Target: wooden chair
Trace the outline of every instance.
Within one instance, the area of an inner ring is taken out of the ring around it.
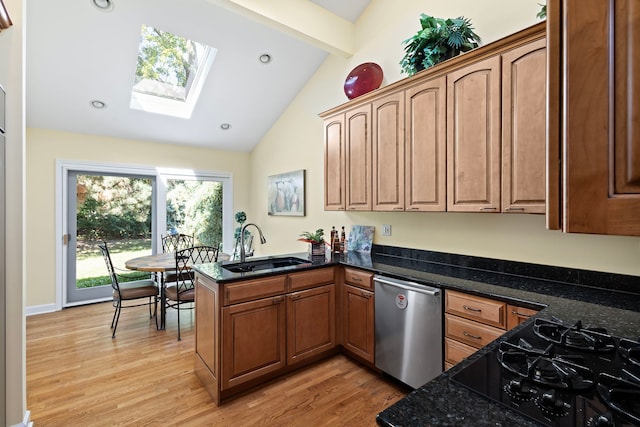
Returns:
[[[148,305],[150,317],[156,316],[157,312],[158,288],[155,282],[150,279],[132,281],[120,283],[114,268],[106,242],[98,245],[103,255],[111,281],[112,288],[113,302],[115,309],[111,325],[113,331],[112,338],[115,338],[116,331],[121,309],[126,308]],[[133,301],[142,299],[148,297],[148,302],[122,306],[123,301]],[[151,304],[154,305],[153,315],[151,312]]]
[[[184,309],[193,309],[195,300],[194,275],[191,266],[195,264],[211,263],[217,261],[219,251],[218,246],[197,246],[175,251],[176,266],[175,277],[176,277],[175,284],[167,287],[165,292],[166,298],[166,307],[176,309],[178,321],[178,340],[181,340],[180,327],[180,311]]]

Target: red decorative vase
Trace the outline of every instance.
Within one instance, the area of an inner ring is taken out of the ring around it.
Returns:
[[[376,89],[380,87],[383,79],[383,72],[380,65],[370,62],[359,65],[352,70],[347,77],[344,84],[344,90],[346,95],[350,100]]]

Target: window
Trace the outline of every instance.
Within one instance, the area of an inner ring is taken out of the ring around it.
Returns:
[[[206,77],[215,57],[217,50],[211,47],[168,32],[162,31],[150,26],[142,25],[135,76],[130,105],[131,108],[153,113],[162,114],[183,118],[190,118],[203,86]]]

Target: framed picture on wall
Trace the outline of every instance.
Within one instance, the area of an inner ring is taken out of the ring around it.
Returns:
[[[305,216],[305,170],[299,170],[295,171],[274,175],[268,177],[268,193],[267,197],[268,203],[268,214],[276,216]]]

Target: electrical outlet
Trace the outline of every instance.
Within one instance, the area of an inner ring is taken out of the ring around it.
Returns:
[[[391,236],[391,225],[387,224],[383,224],[382,227],[382,235],[385,236]]]

